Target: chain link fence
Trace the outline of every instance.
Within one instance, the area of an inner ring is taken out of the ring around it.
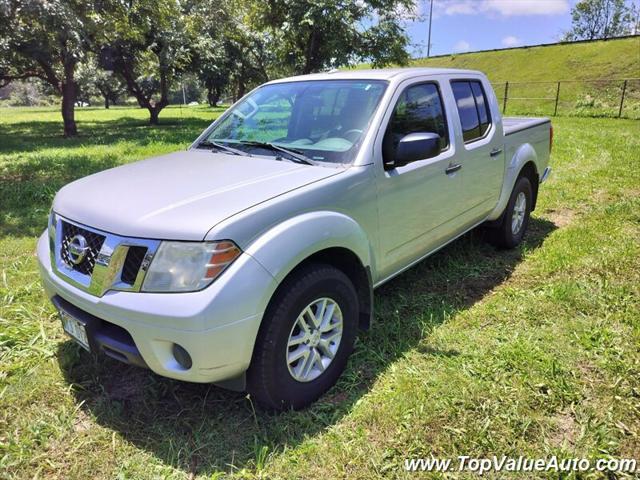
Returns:
[[[640,119],[640,78],[629,78],[612,80],[573,80],[530,82],[496,82],[492,83],[504,114],[511,115],[537,115],[554,116],[559,115]]]

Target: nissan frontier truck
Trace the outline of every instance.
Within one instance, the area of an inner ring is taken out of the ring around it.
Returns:
[[[303,408],[333,386],[345,368],[359,330],[371,326],[374,316],[374,289],[479,225],[489,229],[491,241],[502,248],[513,248],[523,240],[540,186],[546,180],[553,133],[549,118],[503,118],[493,88],[483,73],[466,70],[410,68],[400,69],[344,71],[301,76],[272,81],[253,90],[212,123],[186,150],[119,166],[70,183],[55,195],[47,229],[38,241],[39,266],[46,293],[60,313],[64,330],[86,350],[149,369],[160,375],[189,382],[212,382],[231,389],[246,390],[265,407],[277,409]]]

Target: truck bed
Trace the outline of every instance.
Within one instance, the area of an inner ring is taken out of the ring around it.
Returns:
[[[503,117],[503,121],[504,135],[507,136],[523,130],[527,129],[550,122],[550,119],[545,117]]]

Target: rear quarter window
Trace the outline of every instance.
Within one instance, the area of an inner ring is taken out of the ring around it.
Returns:
[[[457,80],[451,82],[451,84],[459,116],[463,133],[463,140],[467,143],[482,138],[489,129],[491,124],[490,112],[488,106],[487,98],[481,83],[482,82],[470,80]]]

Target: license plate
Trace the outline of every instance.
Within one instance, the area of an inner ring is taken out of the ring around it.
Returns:
[[[58,310],[62,321],[64,331],[70,336],[79,344],[88,351],[90,351],[89,343],[84,323],[77,319],[67,312],[63,310]]]

